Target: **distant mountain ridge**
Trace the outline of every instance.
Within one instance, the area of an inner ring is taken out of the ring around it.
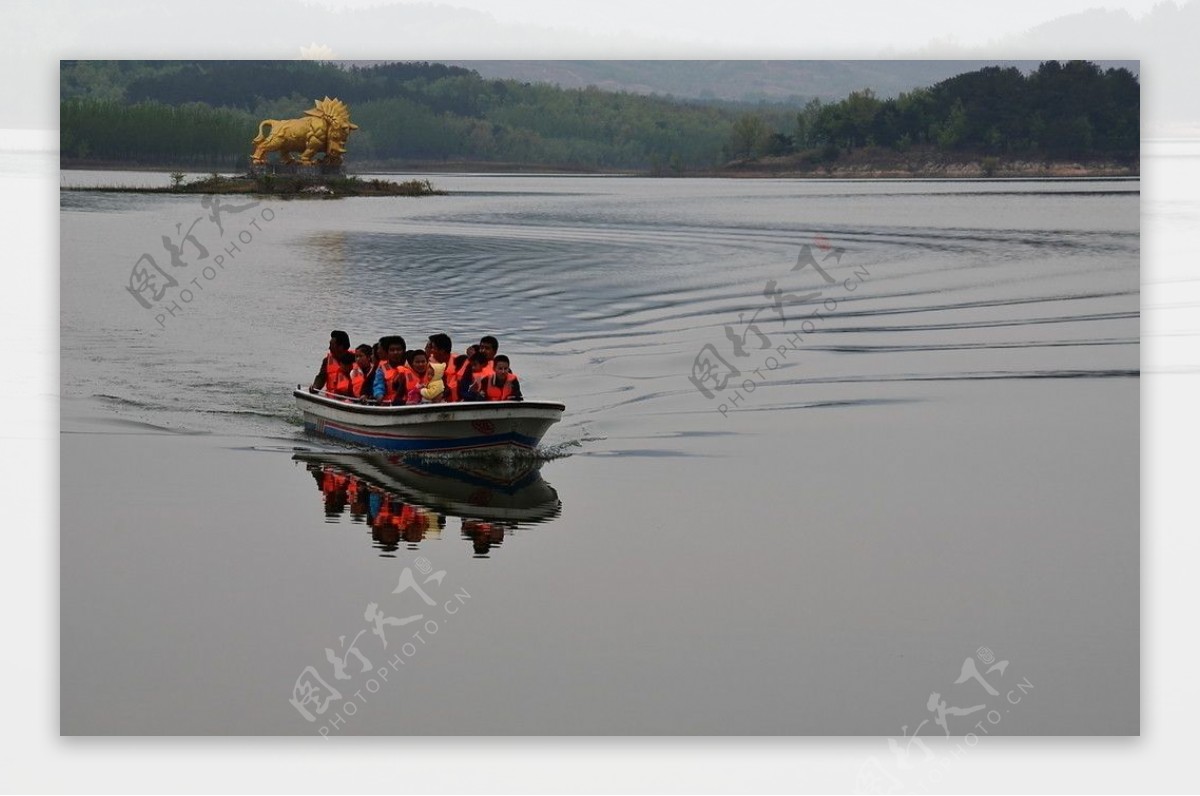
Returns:
[[[547,83],[568,89],[594,86],[602,90],[667,95],[682,99],[719,100],[738,102],[801,102],[816,98],[826,102],[843,99],[853,91],[869,88],[880,98],[891,98],[985,66],[1015,67],[1027,73],[1038,67],[1039,60],[874,60],[736,61],[732,60],[678,61],[667,60],[613,61],[572,60],[562,61],[513,61],[445,60],[440,63],[468,68],[489,79],[512,79],[534,83]],[[1093,61],[1103,67],[1123,67],[1138,74],[1138,61]]]

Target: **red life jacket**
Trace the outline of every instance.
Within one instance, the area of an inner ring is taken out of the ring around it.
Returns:
[[[361,369],[356,365],[351,372],[350,377],[352,393],[354,397],[362,397],[365,380],[365,376]]]
[[[484,395],[487,401],[500,401],[507,400],[512,394],[512,383],[517,379],[511,372],[505,375],[504,383],[498,387],[495,383],[494,374],[483,380],[481,394]]]

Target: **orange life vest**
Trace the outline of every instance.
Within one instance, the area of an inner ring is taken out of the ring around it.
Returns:
[[[410,366],[406,364],[397,369],[404,378],[402,390],[398,391],[398,396],[401,403],[407,403],[409,394],[416,386],[420,378]]]
[[[381,363],[379,367],[382,372],[384,379],[385,392],[382,399],[384,403],[393,404],[399,397],[402,403],[408,393],[407,381],[409,376],[412,372],[405,366],[393,366],[386,361]],[[400,391],[395,390],[395,382],[398,376],[404,376],[404,385]]]
[[[407,368],[409,377],[409,389],[417,388],[427,386],[432,379],[432,370],[427,366],[424,375],[420,375],[410,368]]]
[[[325,359],[325,368],[326,384],[325,389],[332,392],[330,387],[336,374],[340,372],[340,365],[334,357],[333,352],[327,352]]]
[[[336,373],[327,376],[325,390],[328,395],[347,397],[351,397],[353,394],[352,379],[339,369]]]
[[[419,375],[410,367],[406,365],[407,377],[407,390],[405,394],[405,402],[409,404],[418,404],[422,402],[421,396],[419,392],[421,388],[427,386],[432,380],[433,373],[431,369],[427,366],[426,370],[424,375]]]
[[[510,372],[505,377],[504,383],[499,387],[495,385],[494,374],[482,381],[482,389],[478,391],[485,397],[487,401],[500,401],[507,400],[512,394],[512,384],[516,379],[515,375]]]
[[[352,393],[354,397],[362,397],[364,388],[365,376],[361,369],[356,365],[351,372],[350,377]]]

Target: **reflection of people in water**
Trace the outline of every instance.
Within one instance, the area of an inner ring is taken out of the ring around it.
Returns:
[[[370,523],[373,538],[379,548],[387,552],[394,552],[398,547],[401,536],[398,513],[394,499],[375,490],[371,490],[372,504],[378,498],[377,507],[371,516]]]
[[[338,516],[344,511],[349,501],[348,489],[352,478],[339,472],[331,467],[310,466],[310,469],[324,497],[325,504],[324,508],[326,517],[331,518]]]
[[[474,519],[462,518],[462,532],[463,538],[472,541],[474,551],[477,556],[486,556],[493,546],[498,546],[503,543],[505,527],[501,524]]]
[[[362,522],[366,521],[369,509],[368,496],[369,490],[366,484],[359,479],[351,476],[348,484],[347,491],[350,513],[354,520]]]
[[[424,503],[419,494],[416,498],[389,489],[385,482],[344,466],[323,461],[308,461],[307,467],[322,494],[326,521],[333,522],[349,510],[351,521],[364,523],[370,530],[373,543],[385,556],[395,553],[403,543],[413,549],[426,540],[440,538],[447,522],[446,507],[436,503]],[[492,504],[503,501],[504,496],[494,488],[473,483],[451,484],[459,492],[451,494],[466,515],[455,513],[461,520],[461,538],[470,543],[477,557],[486,557],[492,549],[503,543],[505,535],[520,526],[520,522],[509,518],[499,519],[493,515],[514,510]],[[539,479],[534,485],[552,501],[546,518],[557,516],[558,504],[553,491]],[[542,517],[533,517],[532,522],[544,521]]]

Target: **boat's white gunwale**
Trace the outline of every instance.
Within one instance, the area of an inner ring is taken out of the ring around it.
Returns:
[[[296,398],[318,405],[341,411],[378,417],[410,417],[447,412],[454,414],[491,413],[510,411],[514,410],[521,414],[541,414],[538,412],[523,412],[519,410],[544,410],[565,411],[565,404],[559,402],[541,401],[487,401],[425,404],[402,406],[385,406],[355,403],[312,393],[298,388],[293,393]]]

